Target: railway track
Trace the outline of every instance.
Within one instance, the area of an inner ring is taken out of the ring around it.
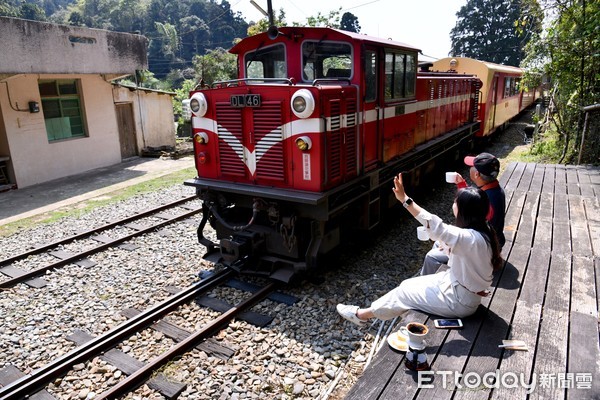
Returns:
[[[194,195],[154,208],[149,209],[132,216],[97,227],[88,230],[35,248],[15,255],[0,261],[0,272],[9,277],[0,283],[0,289],[6,289],[23,282],[35,287],[45,286],[45,281],[38,279],[34,279],[49,270],[55,269],[83,259],[93,254],[127,241],[137,236],[143,235],[201,212],[201,206],[188,206],[184,205],[198,197]],[[40,254],[70,243],[91,237],[98,244],[78,253],[69,253],[62,251],[49,252],[59,260],[37,268],[27,271],[10,266],[19,261],[24,260],[31,256]],[[108,231],[119,226],[126,226],[132,229],[131,233],[112,239],[99,233]],[[149,216],[158,217],[162,221],[143,226],[133,223]],[[177,215],[162,214],[165,210],[181,207],[188,210]]]
[[[89,340],[73,350],[34,372],[0,388],[0,400],[22,399],[34,395],[45,388],[49,384],[69,371],[73,369],[74,365],[87,361],[100,354],[106,353],[121,342],[159,320],[182,305],[197,299],[200,295],[228,282],[237,273],[229,268],[207,278],[179,292],[162,302],[147,310],[132,317],[127,321],[98,337]],[[252,295],[224,312],[217,318],[203,325],[201,329],[191,334],[164,353],[158,356],[103,393],[99,393],[98,399],[113,399],[128,393],[143,384],[158,369],[174,358],[191,350],[203,341],[221,330],[233,319],[260,301],[273,294],[279,283],[273,281],[260,288],[256,289]]]

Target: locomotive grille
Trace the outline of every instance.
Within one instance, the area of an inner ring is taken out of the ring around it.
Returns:
[[[346,144],[347,153],[346,160],[346,174],[354,174],[357,170],[357,129],[356,125],[357,115],[357,111],[356,102],[350,99],[347,104],[347,121]]]
[[[242,108],[232,108],[228,102],[218,102],[216,106],[217,121],[219,121],[218,127],[220,168],[222,174],[237,176],[246,176],[245,167],[238,154],[243,154]]]
[[[340,101],[336,99],[330,102],[330,133],[328,136],[329,141],[328,164],[329,180],[334,180],[340,177],[341,168],[340,170],[342,147],[341,139],[340,122],[341,118],[340,113]]]
[[[254,135],[257,144],[255,149],[257,162],[256,173],[256,177],[261,178],[283,181],[285,176],[284,171],[285,166],[283,140],[281,127],[282,123],[282,101],[269,101],[263,103],[259,108],[253,109]]]

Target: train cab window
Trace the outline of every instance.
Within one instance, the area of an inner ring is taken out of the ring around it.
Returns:
[[[365,62],[365,102],[371,102],[376,100],[377,86],[377,57],[375,51],[366,51]]]
[[[414,96],[415,92],[416,78],[416,58],[414,54],[405,53],[393,51],[386,51],[385,58],[385,99],[389,101],[409,98]]]
[[[276,45],[264,48],[260,48],[252,52],[246,53],[244,57],[245,69],[245,77],[250,78],[287,78],[287,67],[285,55],[285,48],[283,44],[276,44]]]
[[[352,47],[347,43],[320,41],[305,41],[302,45],[303,81],[311,81],[322,78],[350,78],[352,75]]]

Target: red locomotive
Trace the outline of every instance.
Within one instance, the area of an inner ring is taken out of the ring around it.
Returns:
[[[195,187],[203,203],[203,218],[198,229],[199,240],[207,249],[206,258],[246,271],[256,272],[286,281],[294,274],[316,268],[320,257],[337,246],[348,229],[372,230],[381,220],[384,209],[393,204],[392,179],[399,171],[410,171],[411,183],[416,186],[421,175],[442,160],[456,160],[472,141],[480,126],[477,118],[478,92],[482,82],[472,75],[418,71],[417,49],[406,44],[328,28],[284,27],[243,39],[229,51],[238,55],[239,79],[217,83],[190,93],[197,178],[184,182]],[[216,230],[217,240],[210,240],[204,232],[207,221]]]

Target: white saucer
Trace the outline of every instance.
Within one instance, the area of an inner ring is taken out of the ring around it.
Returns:
[[[388,336],[387,341],[390,346],[394,349],[398,351],[404,352],[408,351],[408,341],[407,343],[408,338],[404,335],[402,334],[398,331],[394,332],[393,332]]]

